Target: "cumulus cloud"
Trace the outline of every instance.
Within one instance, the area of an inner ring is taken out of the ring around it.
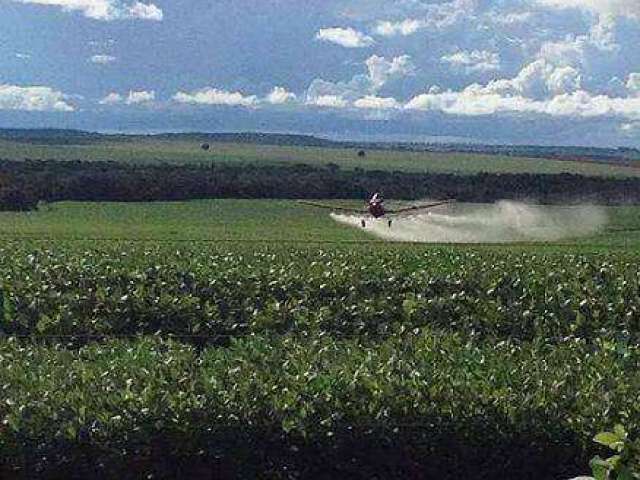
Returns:
[[[539,59],[524,66],[514,78],[493,80],[484,87],[480,87],[476,84],[469,87],[479,89],[482,93],[495,94],[502,96],[520,96],[534,98],[543,98],[555,94],[568,93],[578,90],[581,85],[581,76],[578,70],[569,66],[559,67],[543,59]]]
[[[545,71],[546,76],[545,79],[546,87],[549,92],[553,94],[569,93],[580,89],[582,78],[578,70],[570,66],[566,66],[564,67],[553,67]]]
[[[640,97],[615,97],[593,94],[582,89],[580,72],[570,66],[556,66],[541,58],[527,65],[514,78],[494,80],[485,85],[473,84],[460,91],[433,89],[410,100],[404,107],[409,110],[438,111],[450,114],[467,116],[490,115],[500,113],[531,114],[541,114],[553,116],[584,118],[605,117],[618,117],[633,120],[640,119]]]
[[[307,99],[313,104],[316,97],[338,97],[350,103],[365,96],[375,94],[390,81],[412,74],[415,69],[410,57],[406,55],[395,57],[389,60],[380,56],[372,55],[364,62],[368,73],[355,75],[351,80],[344,82],[331,82],[320,79],[316,79],[312,82],[307,91]]]
[[[0,110],[48,111],[56,111],[67,112],[74,111],[74,107],[67,101],[67,96],[61,92],[45,86],[30,86],[26,87],[4,84],[0,84]]]
[[[342,28],[337,27],[333,28],[327,28],[321,29],[317,32],[316,37],[317,40],[333,43],[348,48],[363,48],[371,46],[375,44],[374,39],[352,28]]]
[[[583,63],[588,45],[587,37],[582,36],[577,37],[571,37],[557,41],[548,41],[543,43],[538,54],[539,57],[551,62],[558,64],[564,64],[577,66]]]
[[[163,11],[154,4],[137,1],[133,2],[125,2],[121,0],[12,0],[16,2],[60,7],[66,11],[78,11],[88,18],[105,21],[135,19],[155,21],[163,21]]]
[[[559,8],[563,9],[574,8],[586,10],[596,14],[605,15],[622,16],[640,19],[640,3],[636,0],[533,0],[539,4],[548,7]]]
[[[441,57],[442,62],[450,64],[454,68],[463,70],[468,73],[494,71],[500,69],[500,55],[497,53],[484,50],[475,50],[471,51],[461,51]]]
[[[396,109],[400,107],[399,102],[395,98],[387,97],[379,97],[370,95],[359,99],[354,102],[354,107],[361,109],[368,109],[381,110]]]
[[[462,89],[446,89],[432,88],[408,101],[403,108],[407,110],[433,111],[462,116],[472,116],[501,114],[522,115],[541,115],[580,118],[620,118],[628,124],[636,124],[640,114],[638,110],[640,99],[640,75],[619,73],[622,80],[614,76],[605,77],[599,68],[611,68],[617,54],[623,47],[619,43],[624,37],[616,38],[618,26],[613,16],[614,8],[587,9],[594,11],[591,28],[584,34],[564,33],[564,38],[544,40],[545,36],[553,38],[553,30],[537,30],[538,34],[520,52],[526,61],[519,71],[512,77],[493,80],[485,84],[474,83]],[[473,50],[444,55],[439,61],[467,71],[487,71],[499,69],[501,61],[501,51],[493,55],[489,50]],[[498,21],[495,13],[489,13],[489,20],[496,20],[495,24],[505,24],[515,32],[522,32],[523,25],[515,26],[530,16],[528,12],[515,13],[513,18],[502,18]],[[496,43],[489,43],[495,48]]]
[[[614,17],[610,15],[600,15],[597,22],[591,27],[588,38],[591,44],[602,51],[614,51],[619,49],[620,45],[616,41],[616,23]]]
[[[101,100],[98,102],[102,105],[114,105],[125,102],[124,101],[124,97],[117,93],[114,92],[110,93]]]
[[[126,105],[134,105],[150,103],[155,100],[155,91],[130,91],[125,101]]]
[[[373,55],[365,61],[368,71],[368,75],[372,85],[373,90],[376,91],[385,85],[391,79],[403,77],[411,74],[416,70],[409,55],[403,55],[395,57],[390,60],[380,56]]]
[[[295,102],[298,97],[293,93],[288,91],[282,87],[276,86],[265,98],[265,102],[275,105],[280,105]]]
[[[568,65],[585,67],[590,65],[604,53],[610,54],[619,50],[620,46],[616,41],[615,23],[609,16],[601,16],[586,35],[567,35],[564,39],[553,41],[549,41],[543,42],[537,56],[551,62],[560,65]]]
[[[557,95],[549,99],[537,100],[520,96],[504,96],[490,92],[479,86],[473,85],[459,92],[449,90],[441,93],[428,93],[417,96],[410,100],[404,108],[411,110],[432,111],[438,111],[450,114],[468,116],[490,115],[499,113],[532,114],[540,114],[581,118],[590,118],[611,116],[632,119],[640,119],[640,98],[614,98],[603,95],[594,95],[582,90],[566,94]]]
[[[453,0],[452,1],[441,3],[432,3],[420,4],[421,17],[407,18],[399,20],[385,20],[379,21],[375,29],[375,33],[381,36],[387,37],[398,36],[408,36],[425,29],[438,30],[445,29],[457,24],[462,20],[468,17],[476,8],[478,0]]]
[[[179,103],[198,105],[213,105],[236,106],[243,106],[247,107],[254,106],[259,102],[255,95],[246,96],[239,92],[231,92],[215,88],[208,87],[192,92],[178,92],[173,96],[173,100]]]
[[[521,11],[517,12],[511,12],[507,13],[499,12],[492,12],[488,14],[488,17],[495,23],[506,26],[511,26],[515,25],[522,24],[529,21],[532,17],[534,13],[527,11]]]
[[[100,54],[98,55],[94,55],[88,60],[92,63],[97,64],[104,65],[112,63],[116,61],[116,57],[109,55],[104,55]]]
[[[618,42],[616,33],[616,24],[611,16],[602,15],[596,18],[589,31],[584,34],[567,34],[563,39],[543,41],[535,57],[539,60],[558,69],[548,83],[556,85],[556,91],[565,91],[570,86],[576,87],[585,78],[586,87],[594,92],[614,96],[624,96],[626,92],[623,82],[616,77],[615,72],[622,76],[626,74],[622,71],[611,70],[612,75],[602,75],[616,63],[622,64],[620,54],[623,47]]]
[[[191,92],[178,92],[173,96],[173,100],[179,103],[195,105],[211,105],[234,106],[257,107],[262,104],[279,105],[292,104],[297,101],[297,95],[280,86],[276,86],[264,98],[259,98],[255,95],[245,95],[240,92],[231,92],[226,90],[208,87]]]
[[[628,89],[630,93],[640,96],[640,72],[634,72],[629,75],[628,80],[626,84],[626,88]]]
[[[613,76],[607,83],[599,89],[600,93],[615,97],[618,96],[626,96],[628,92],[625,82],[616,76]]]
[[[139,105],[152,103],[156,97],[155,91],[130,91],[126,96],[115,92],[110,93],[98,102],[102,105],[116,105],[120,104],[131,105]]]
[[[399,21],[380,21],[374,31],[379,35],[386,37],[399,36],[397,35],[406,36],[411,35],[415,33],[419,30],[427,27],[426,21],[417,19],[406,19]]]
[[[345,108],[349,106],[349,102],[341,96],[337,95],[320,95],[318,96],[313,96],[307,98],[306,104],[319,107],[338,108]]]
[[[130,16],[128,17],[147,20],[162,21],[163,19],[163,12],[160,8],[153,4],[147,4],[140,2],[135,2],[134,4],[128,7],[128,13],[126,10],[125,16]]]

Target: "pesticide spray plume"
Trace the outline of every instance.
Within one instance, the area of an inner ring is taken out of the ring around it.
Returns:
[[[510,201],[500,201],[494,204],[452,204],[421,214],[394,218],[390,229],[386,219],[368,220],[366,231],[382,239],[392,241],[427,243],[505,243],[535,241],[555,241],[592,235],[602,230],[608,221],[605,212],[601,207],[588,205],[566,206],[542,206]],[[353,215],[331,214],[334,220],[353,227],[360,228],[362,217]]]

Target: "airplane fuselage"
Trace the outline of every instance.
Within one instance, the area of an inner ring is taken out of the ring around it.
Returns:
[[[368,205],[368,210],[371,216],[375,218],[380,218],[384,216],[386,212],[384,206],[381,202],[377,203],[371,203],[371,201]]]
[[[380,218],[384,216],[386,212],[384,207],[384,203],[382,198],[379,193],[375,193],[372,197],[367,204],[367,208],[370,215],[375,218]]]

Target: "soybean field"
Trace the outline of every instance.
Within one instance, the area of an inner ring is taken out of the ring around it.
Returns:
[[[508,245],[433,245],[385,242],[289,201],[209,200],[177,203],[121,204],[67,203],[43,205],[36,211],[0,214],[0,316],[0,419],[0,476],[12,478],[119,477],[266,478],[565,478],[589,472],[589,459],[600,451],[592,436],[621,422],[636,436],[640,419],[637,399],[640,392],[640,279],[635,207],[610,207],[607,226],[592,238]]]

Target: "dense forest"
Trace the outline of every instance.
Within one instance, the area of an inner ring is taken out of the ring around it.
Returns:
[[[217,164],[180,166],[174,165],[140,165],[111,162],[57,161],[18,161],[0,160],[0,210],[27,210],[35,208],[40,201],[49,202],[66,200],[87,201],[171,201],[210,198],[272,198],[291,199],[342,198],[363,199],[376,190],[391,198],[411,200],[420,198],[451,199],[468,202],[491,202],[501,199],[529,200],[547,204],[589,202],[607,204],[640,204],[640,178],[623,179],[592,177],[569,174],[552,175],[534,174],[479,174],[475,175],[429,174],[360,170],[344,170],[332,164],[320,168],[303,164],[275,166]]]

